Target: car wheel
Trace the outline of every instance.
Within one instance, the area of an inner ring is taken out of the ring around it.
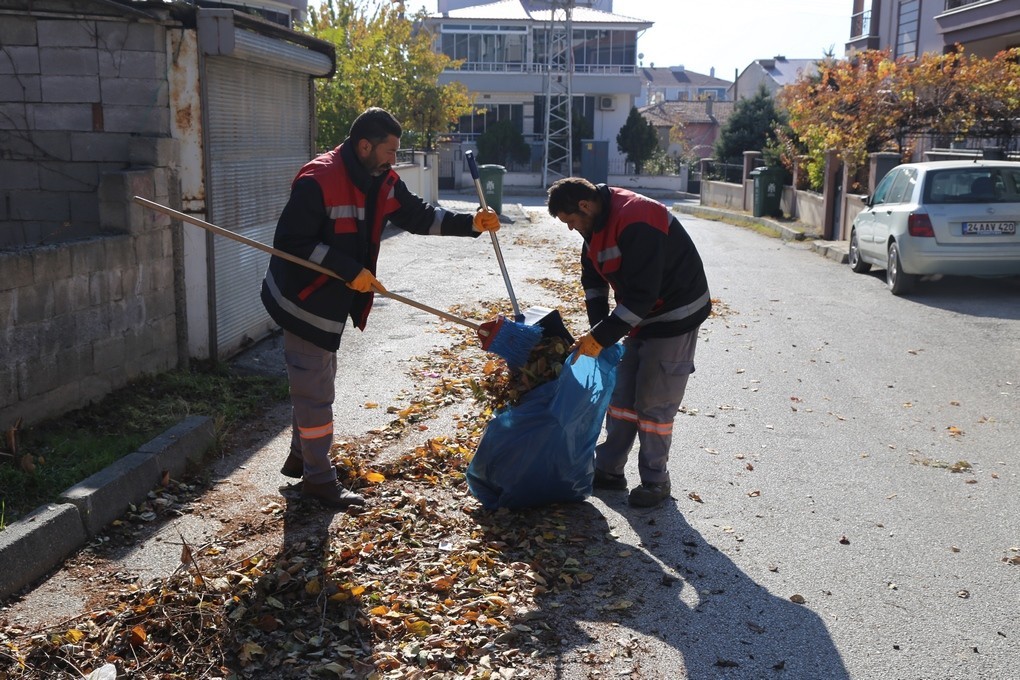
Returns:
[[[848,260],[852,271],[856,273],[865,273],[871,270],[871,265],[863,261],[860,254],[858,239],[855,229],[851,234]]]
[[[886,271],[886,276],[887,284],[892,294],[897,296],[905,294],[912,290],[917,280],[917,276],[903,272],[898,250],[898,245],[894,242],[889,245],[888,254],[888,261]]]

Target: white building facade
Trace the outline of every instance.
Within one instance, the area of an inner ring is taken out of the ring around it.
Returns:
[[[555,2],[516,0],[482,3],[465,0],[440,0],[437,12],[426,21],[436,37],[436,49],[460,62],[459,68],[446,70],[440,77],[440,83],[462,82],[474,98],[475,112],[462,118],[451,140],[465,148],[470,148],[492,123],[510,120],[531,147],[530,167],[513,168],[520,171],[538,171],[545,157],[546,104],[550,75],[562,89],[564,74],[569,74],[573,127],[585,138],[608,142],[610,163],[623,161],[614,141],[643,85],[637,69],[637,45],[640,32],[652,26],[651,22],[612,13],[612,0],[572,0],[569,22],[564,21],[566,0]],[[556,44],[570,46],[557,56]],[[569,24],[570,40],[565,40]]]

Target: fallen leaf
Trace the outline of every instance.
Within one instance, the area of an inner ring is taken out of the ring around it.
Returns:
[[[144,629],[139,625],[135,625],[130,631],[128,635],[128,643],[132,646],[139,646],[145,643],[147,635]]]
[[[688,495],[689,498],[695,502],[699,503],[703,503],[702,499],[697,493],[692,491]]]
[[[798,594],[794,594],[789,597],[790,601],[797,604],[806,604],[806,599],[802,595]]]

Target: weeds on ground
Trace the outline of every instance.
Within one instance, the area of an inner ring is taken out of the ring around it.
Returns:
[[[35,469],[30,472],[17,465],[0,463],[0,530],[41,505],[55,500],[63,491],[128,454],[188,416],[197,415],[213,417],[221,431],[260,412],[268,405],[288,398],[286,378],[252,375],[237,375],[228,365],[204,363],[188,371],[178,370],[141,378],[110,394],[101,401],[21,431],[18,449],[19,455],[30,456]]]

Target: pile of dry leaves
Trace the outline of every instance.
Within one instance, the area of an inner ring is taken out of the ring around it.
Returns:
[[[183,544],[180,566],[172,576],[147,585],[129,584],[110,594],[92,614],[47,630],[23,630],[15,624],[0,628],[0,678],[98,678],[115,670],[120,678],[479,678],[524,677],[530,664],[558,651],[560,640],[551,619],[558,597],[594,579],[590,548],[605,538],[603,528],[589,526],[573,507],[552,507],[517,513],[484,511],[468,492],[463,474],[491,412],[557,375],[567,348],[559,341],[542,343],[522,372],[512,375],[500,361],[461,346],[428,357],[420,370],[438,377],[408,407],[391,409],[396,417],[385,432],[372,435],[373,441],[398,439],[444,406],[467,403],[474,411],[461,417],[455,433],[432,438],[389,463],[373,463],[367,442],[343,442],[334,451],[350,475],[346,481],[369,498],[363,512],[338,516],[323,535],[312,532],[272,553],[243,554],[243,532],[265,534],[285,522],[305,522],[310,513],[297,501],[264,509],[265,518],[203,547]],[[171,511],[188,502],[188,494],[169,488],[154,491],[154,497],[170,496],[174,502],[153,504],[154,512]]]

